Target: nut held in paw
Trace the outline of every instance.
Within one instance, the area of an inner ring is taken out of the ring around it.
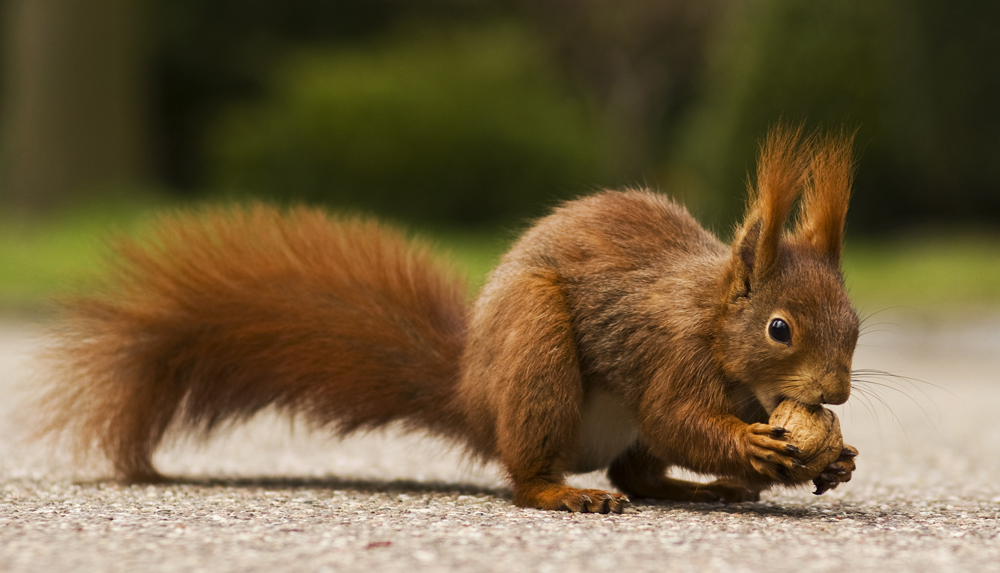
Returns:
[[[838,418],[833,412],[820,406],[808,406],[792,400],[785,400],[770,414],[769,425],[782,427],[787,431],[786,438],[789,443],[799,448],[802,452],[801,461],[806,467],[791,468],[790,477],[795,481],[808,481],[818,476],[830,464],[838,459],[844,446]]]

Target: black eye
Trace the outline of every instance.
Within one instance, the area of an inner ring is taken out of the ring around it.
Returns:
[[[783,320],[779,318],[775,318],[770,323],[768,327],[768,335],[774,340],[780,343],[787,345],[791,343],[791,330],[788,324]]]

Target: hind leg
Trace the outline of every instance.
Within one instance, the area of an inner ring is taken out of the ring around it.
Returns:
[[[615,486],[632,497],[687,502],[738,502],[759,500],[760,489],[749,487],[732,480],[718,480],[706,484],[681,480],[667,477],[666,472],[670,464],[651,455],[638,443],[614,461],[608,471],[609,478]]]
[[[547,276],[543,271],[513,279],[505,295],[495,302],[495,308],[503,310],[495,315],[493,326],[496,337],[485,346],[479,359],[489,377],[487,381],[496,418],[496,452],[507,470],[513,485],[514,503],[520,507],[581,512],[619,513],[628,504],[628,498],[622,494],[590,489],[576,489],[565,484],[565,472],[572,462],[579,437],[583,389],[569,314],[555,276]]]

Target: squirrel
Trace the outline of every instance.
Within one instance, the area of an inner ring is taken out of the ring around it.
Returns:
[[[270,407],[340,435],[397,423],[462,443],[475,458],[499,461],[508,473],[516,506],[579,512],[620,512],[635,498],[704,502],[751,502],[772,485],[798,485],[787,476],[802,454],[785,440],[785,429],[767,424],[769,413],[785,398],[811,405],[845,403],[851,391],[851,364],[860,324],[846,293],[839,259],[853,174],[852,135],[804,133],[802,127],[773,127],[760,147],[755,183],[750,185],[745,217],[727,246],[668,196],[645,190],[605,191],[564,203],[525,232],[502,258],[473,302],[460,275],[422,244],[375,220],[336,217],[313,208],[219,207],[161,217],[150,237],[117,242],[111,267],[95,291],[67,301],[67,315],[54,334],[55,372],[37,411],[43,434],[71,435],[82,452],[102,451],[120,478],[137,482],[161,480],[151,458],[169,429],[201,435]],[[814,480],[819,493],[851,479],[857,450],[846,445],[841,456]],[[565,475],[604,468],[618,492],[569,487]],[[711,483],[696,483],[667,477],[671,466],[719,477]]]

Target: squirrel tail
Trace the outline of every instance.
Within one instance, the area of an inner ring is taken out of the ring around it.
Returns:
[[[214,209],[160,219],[147,240],[117,242],[110,272],[94,293],[67,301],[69,318],[55,331],[50,355],[55,374],[42,399],[42,434],[69,435],[81,454],[100,448],[122,478],[139,481],[158,478],[150,458],[169,428],[204,436],[226,422],[246,419],[268,406],[342,433],[398,422],[458,438],[463,421],[454,393],[466,331],[467,289],[465,282],[403,234],[371,221],[333,218],[321,212],[302,208],[284,212],[261,205],[233,210]]]

